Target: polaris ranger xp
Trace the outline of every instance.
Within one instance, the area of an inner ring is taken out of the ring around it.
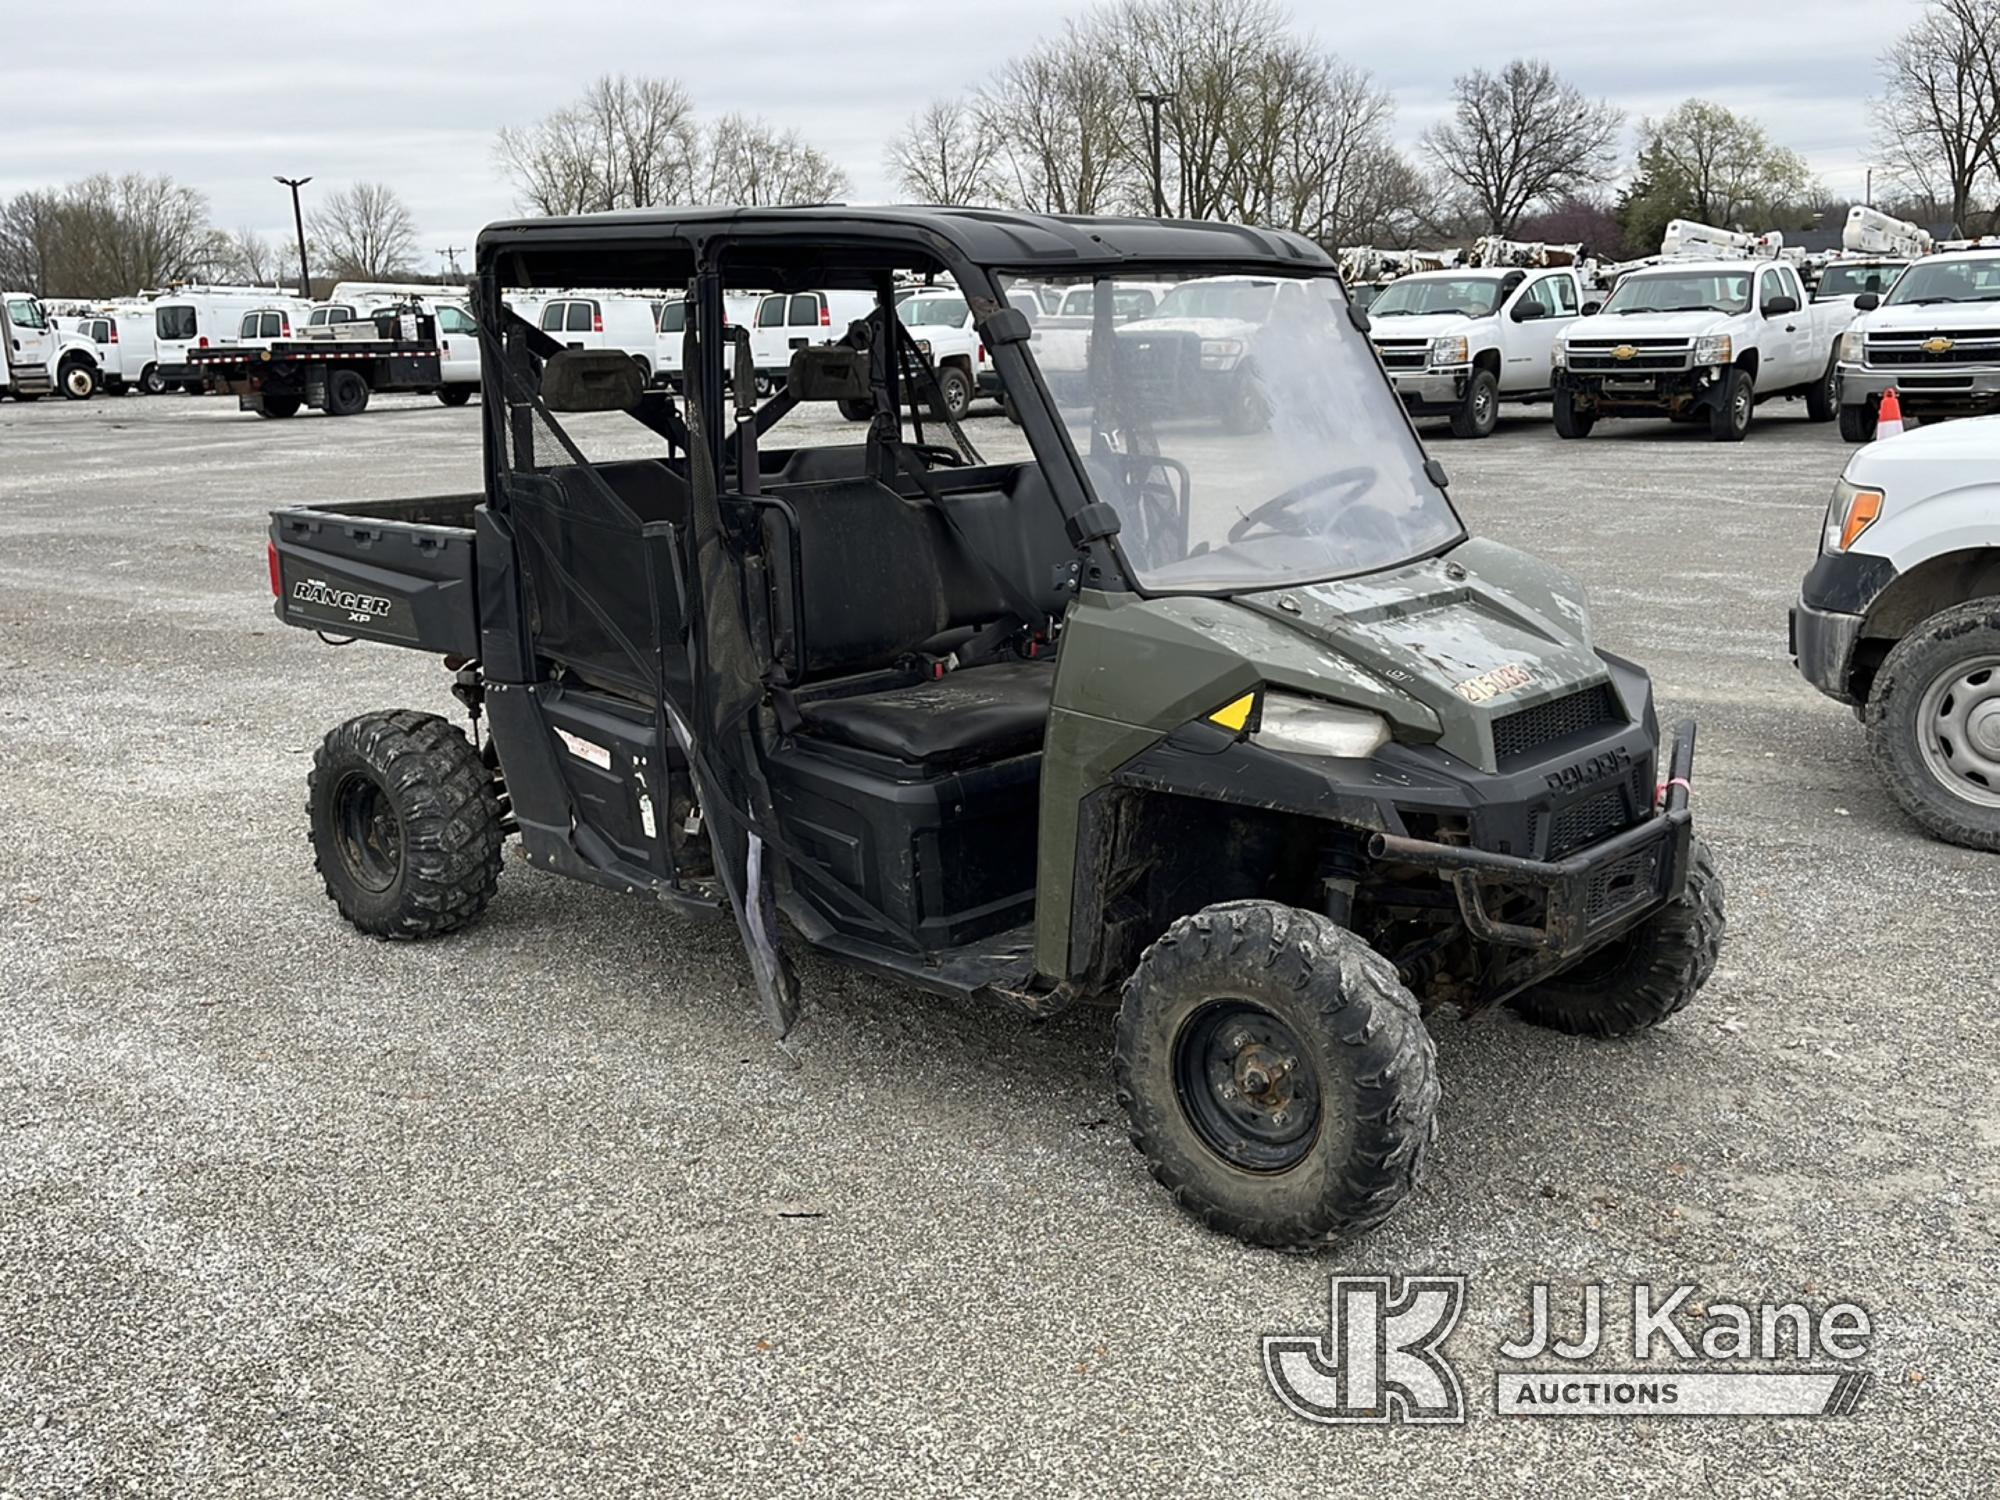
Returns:
[[[1722,885],[1691,824],[1692,724],[1663,741],[1644,672],[1594,647],[1581,591],[1552,567],[1464,530],[1324,252],[1299,237],[1247,227],[929,209],[659,210],[496,224],[480,235],[475,297],[484,351],[485,486],[481,494],[279,510],[272,521],[271,578],[286,623],[442,655],[472,732],[411,709],[361,715],[329,733],[310,772],[310,833],[328,893],[354,927],[385,939],[438,936],[480,914],[514,837],[527,864],[738,924],[767,1019],[782,1038],[799,1012],[786,940],[938,994],[990,997],[1042,1015],[1080,1001],[1116,1004],[1115,1087],[1152,1174],[1205,1223],[1260,1244],[1328,1244],[1384,1219],[1420,1175],[1439,1093],[1426,1014],[1506,1004],[1539,1025],[1610,1037],[1656,1024],[1686,1005],[1709,977],[1723,933]],[[685,391],[646,390],[622,353],[566,349],[506,311],[509,293],[573,286],[686,286]],[[988,426],[1014,459],[982,459],[895,312],[898,283],[915,276],[963,294],[1019,426]],[[747,340],[723,315],[729,291],[868,291],[873,314],[793,351],[785,388],[759,402]],[[1052,396],[1009,288],[1020,281],[1097,290],[1084,374]],[[1209,279],[1263,306],[1216,328],[1118,325],[1118,286]],[[866,405],[865,429],[833,417]]]

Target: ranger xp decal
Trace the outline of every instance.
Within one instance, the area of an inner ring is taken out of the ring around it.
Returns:
[[[304,579],[293,585],[294,601],[313,604],[345,612],[352,622],[361,623],[388,618],[393,601],[385,597],[373,596],[331,586],[319,579]]]

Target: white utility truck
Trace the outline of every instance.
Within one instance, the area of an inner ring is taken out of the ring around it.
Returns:
[[[28,292],[0,291],[0,308],[4,308],[4,358],[0,358],[0,392],[28,402],[57,389],[68,399],[87,400],[103,386],[103,375],[94,341],[74,326],[60,327],[41,301]]]
[[[1831,499],[1817,555],[1791,614],[1791,651],[1803,676],[1822,692],[1854,708],[1865,726],[1871,760],[1898,803],[1934,836],[1969,847],[2000,852],[2000,416],[1919,429],[1865,446],[1851,457]]]
[[[1482,240],[1477,248],[1489,264],[1400,275],[1369,303],[1370,339],[1404,405],[1416,416],[1448,416],[1454,437],[1482,438],[1493,432],[1502,403],[1548,400],[1552,393],[1552,353],[1558,339],[1584,315],[1584,288],[1574,264],[1565,263],[1532,270],[1509,262],[1507,242]]]
[[[1912,263],[1884,298],[1865,294],[1856,298],[1857,315],[1841,339],[1838,364],[1840,432],[1847,441],[1860,443],[1874,436],[1882,393],[1894,386],[1904,417],[1927,422],[2000,411],[2000,247],[1939,252]]]
[[[1556,345],[1553,407],[1556,430],[1564,438],[1585,438],[1601,417],[1667,418],[1679,422],[1705,421],[1712,439],[1739,442],[1748,431],[1755,406],[1779,397],[1804,398],[1811,421],[1832,420],[1837,406],[1836,344],[1854,313],[1844,302],[1811,303],[1777,232],[1757,236],[1676,220],[1669,225],[1658,261],[1623,271],[1599,312],[1573,323]]]
[[[1821,263],[1811,291],[1815,302],[1845,301],[1850,305],[1861,295],[1885,296],[1911,262],[1934,251],[1932,236],[1920,226],[1893,217],[1865,205],[1853,205],[1843,228],[1842,249]]]

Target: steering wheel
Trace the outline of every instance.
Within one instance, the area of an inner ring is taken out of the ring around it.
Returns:
[[[1343,498],[1354,498],[1372,485],[1377,476],[1377,469],[1367,466],[1355,466],[1318,475],[1284,491],[1245,514],[1228,529],[1227,541],[1232,544],[1242,541],[1256,526],[1265,525],[1275,532],[1286,533],[1286,528],[1278,524],[1309,499],[1327,492],[1343,491]],[[1303,535],[1307,533],[1294,531],[1288,534]]]

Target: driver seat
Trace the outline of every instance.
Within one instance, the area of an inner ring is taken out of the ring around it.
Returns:
[[[880,692],[802,702],[798,706],[805,729],[816,738],[928,768],[952,769],[1039,751],[1047,722],[1054,677],[1054,660],[1006,662],[951,671],[936,680]]]

